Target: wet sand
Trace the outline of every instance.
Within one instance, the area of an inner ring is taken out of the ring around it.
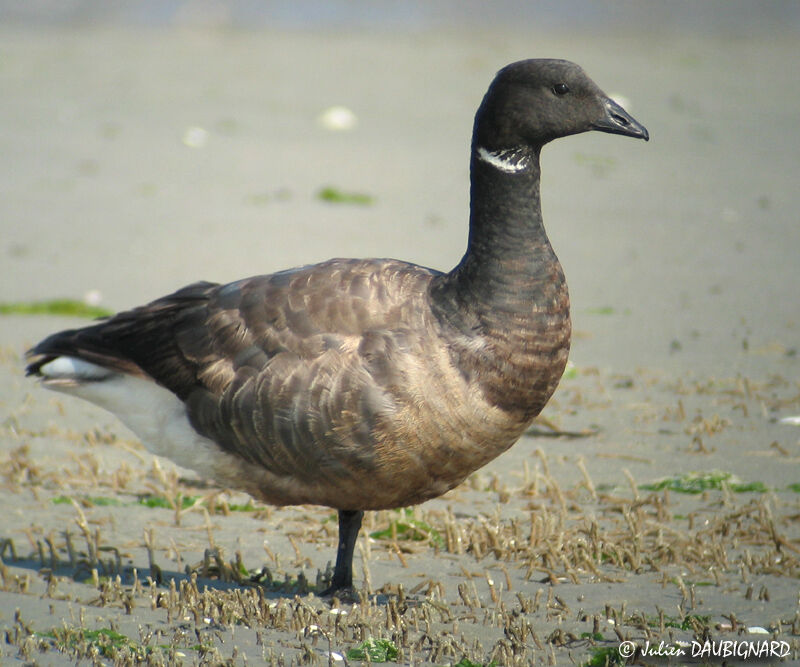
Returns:
[[[578,62],[652,132],[650,144],[595,133],[557,141],[543,152],[543,202],[546,225],[570,283],[575,331],[571,372],[545,411],[539,429],[451,494],[413,510],[421,539],[413,541],[393,513],[371,514],[356,559],[357,584],[370,596],[337,614],[295,584],[300,572],[312,582],[335,553],[335,533],[330,511],[312,507],[225,511],[248,500],[240,494],[221,494],[191,473],[152,458],[112,417],[91,406],[44,391],[22,376],[22,351],[45,334],[83,322],[65,318],[0,316],[0,538],[4,538],[0,623],[9,638],[0,649],[4,661],[64,665],[100,649],[87,631],[112,628],[130,641],[118,641],[116,661],[253,664],[329,663],[329,651],[344,655],[366,636],[393,638],[405,663],[573,664],[629,638],[637,644],[696,640],[785,641],[797,660],[800,610],[797,600],[800,546],[798,476],[800,429],[779,420],[800,414],[797,199],[800,92],[786,80],[797,46],[795,33],[746,36],[488,31],[352,32],[55,28],[4,30],[0,42],[0,302],[101,294],[102,304],[114,310],[136,305],[198,279],[224,281],[339,256],[393,256],[445,270],[458,261],[466,242],[468,151],[473,113],[496,69],[522,57],[564,57]],[[229,568],[198,567],[197,589],[185,575],[212,545],[253,574],[265,566],[286,586],[239,587]],[[731,473],[735,478],[697,495],[641,487],[656,480],[694,471]],[[351,108],[359,122],[352,131],[336,132],[321,127],[317,116],[335,104]],[[324,203],[316,197],[324,185],[372,196],[369,206]],[[203,499],[183,511],[142,505],[143,497]]]

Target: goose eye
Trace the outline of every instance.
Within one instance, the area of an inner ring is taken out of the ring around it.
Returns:
[[[560,96],[564,95],[569,92],[569,87],[564,83],[558,83],[553,86],[552,90],[556,95]]]

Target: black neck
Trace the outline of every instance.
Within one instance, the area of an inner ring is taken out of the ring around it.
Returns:
[[[460,263],[449,273],[439,279],[433,289],[433,299],[447,316],[460,312],[470,311],[487,315],[497,309],[507,312],[521,309],[530,312],[532,300],[541,294],[541,283],[553,280],[552,271],[555,258],[543,225],[540,200],[540,177],[539,154],[538,150],[529,150],[522,161],[507,160],[508,168],[524,163],[524,168],[509,172],[481,156],[479,147],[473,146],[471,163],[471,213],[468,248]]]
[[[450,273],[438,276],[431,283],[431,308],[442,328],[454,364],[469,381],[477,381],[489,402],[516,416],[521,429],[540,411],[554,390],[566,362],[570,333],[568,293],[562,270],[547,238],[542,222],[539,188],[539,152],[532,151],[521,159],[518,151],[492,156],[474,148],[471,169],[471,216],[468,248],[462,260]]]

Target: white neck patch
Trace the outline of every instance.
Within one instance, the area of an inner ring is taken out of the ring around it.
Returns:
[[[530,167],[530,160],[527,151],[523,148],[516,148],[508,149],[492,152],[482,147],[478,147],[477,152],[480,159],[505,173],[518,173],[524,171]]]

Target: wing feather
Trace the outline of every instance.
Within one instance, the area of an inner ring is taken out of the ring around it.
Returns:
[[[395,409],[396,394],[403,391],[404,379],[395,361],[406,345],[403,327],[426,328],[403,318],[419,316],[432,271],[392,260],[332,260],[323,264],[240,280],[231,284],[195,283],[171,295],[89,327],[53,335],[34,348],[29,372],[35,373],[47,359],[66,354],[119,371],[143,375],[166,387],[185,402],[192,427],[228,451],[277,475],[300,476],[312,481],[334,472],[341,479],[368,471],[375,465],[375,424]]]

